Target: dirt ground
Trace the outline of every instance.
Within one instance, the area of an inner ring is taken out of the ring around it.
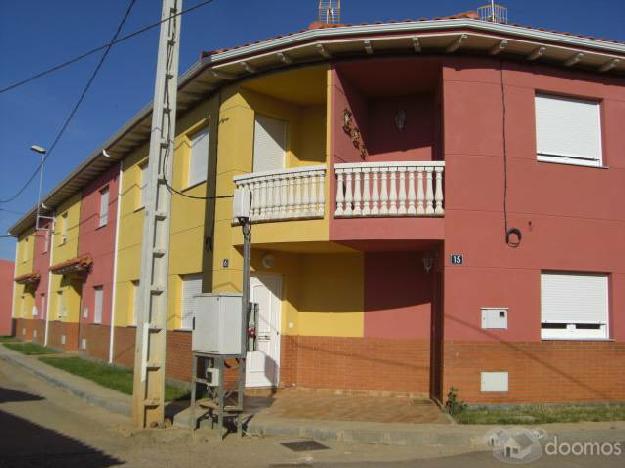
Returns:
[[[127,418],[87,404],[69,393],[51,386],[19,367],[0,360],[0,467],[100,467],[117,466],[140,467],[201,467],[363,466],[374,467],[389,466],[461,467],[465,468],[504,466],[488,452],[466,453],[468,447],[438,446],[418,447],[336,443],[324,443],[325,449],[294,452],[281,444],[298,440],[291,438],[238,438],[235,434],[222,442],[210,432],[204,430],[193,433],[186,429],[172,428],[161,430],[140,431],[133,428]],[[574,459],[544,458],[534,466],[597,466],[597,457],[579,457]],[[624,457],[611,457],[600,460],[600,466],[624,466]]]

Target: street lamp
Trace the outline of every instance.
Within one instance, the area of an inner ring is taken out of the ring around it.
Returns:
[[[41,216],[40,213],[42,202],[41,204],[42,188],[43,180],[44,164],[47,150],[41,146],[37,145],[32,145],[30,148],[31,151],[40,155],[41,156],[41,160],[39,172],[39,187],[37,203],[36,228],[36,230],[40,230],[40,224],[39,224]]]

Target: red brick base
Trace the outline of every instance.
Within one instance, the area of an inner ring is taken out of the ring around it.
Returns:
[[[135,345],[136,327],[115,327],[114,338],[114,342],[113,363],[119,365],[130,368],[134,367],[134,355]]]
[[[18,339],[25,341],[32,341],[39,344],[43,344],[45,332],[45,321],[41,319],[31,319],[17,318],[15,321],[15,332]]]
[[[370,390],[429,394],[430,362],[429,340],[364,338],[283,336],[281,343],[281,386],[302,386],[300,387],[358,390]]]
[[[444,392],[453,386],[459,389],[459,397],[468,402],[486,402],[490,403],[507,402],[539,402],[606,401],[625,400],[625,343],[580,341],[547,341],[514,343],[446,342],[444,350]],[[481,371],[505,371],[509,373],[508,392],[480,392],[480,375]]]
[[[80,339],[79,344],[83,345],[81,340],[85,339],[85,349],[81,349],[82,352],[92,357],[99,359],[108,361],[109,357],[110,333],[110,326],[101,324],[82,324],[80,330]]]
[[[79,324],[54,320],[49,322],[48,339],[48,346],[52,348],[70,351],[78,350],[79,342]],[[62,339],[65,335],[65,342],[63,345]]]

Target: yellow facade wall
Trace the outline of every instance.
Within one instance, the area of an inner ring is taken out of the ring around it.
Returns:
[[[299,105],[236,85],[222,90],[219,121],[216,185],[217,193],[223,195],[232,195],[234,191],[233,177],[252,171],[253,161],[254,117],[258,114],[287,121],[287,135],[286,168],[313,165],[327,165],[326,104]],[[215,253],[213,261],[213,288],[217,291],[238,291],[241,287],[242,256],[240,250],[243,241],[240,227],[232,225],[232,199],[226,198],[216,200],[215,231]],[[329,240],[328,211],[322,219],[254,224],[252,239],[252,244],[316,242]],[[326,177],[326,200],[329,200],[329,183]],[[304,88],[306,83],[299,83]],[[320,86],[316,83],[309,86]],[[224,267],[224,261],[229,265]]]
[[[364,256],[361,252],[345,253],[322,253],[308,254],[257,250],[252,252],[252,274],[269,274],[282,276],[282,285],[281,334],[288,335],[354,337],[362,337],[364,333]],[[262,257],[269,254],[274,257],[273,266],[269,269],[262,267]]]
[[[35,232],[33,228],[21,234],[17,239],[16,250],[15,277],[33,272],[34,247],[35,241]],[[32,318],[32,309],[35,303],[34,292],[32,286],[15,283],[15,287],[13,293],[13,316],[17,318]]]
[[[208,194],[206,181],[189,187],[188,181],[191,145],[191,140],[198,131],[209,127],[210,152],[213,160],[216,149],[217,109],[217,97],[206,101],[177,120],[171,185],[174,190],[184,195],[174,193],[172,197],[170,229],[170,250],[168,276],[168,329],[180,328],[181,321],[181,295],[182,279],[184,275],[202,273],[205,251],[206,223],[206,200],[183,196],[204,197]],[[124,160],[118,248],[117,270],[115,326],[132,326],[136,288],[133,283],[140,279],[141,248],[143,237],[144,208],[140,204],[141,167],[147,160],[149,148],[146,144]]]
[[[56,210],[54,230],[51,242],[55,243],[52,251],[51,266],[76,257],[78,253],[79,231],[81,200],[81,195],[77,194],[64,202]],[[53,273],[50,286],[49,307],[50,319],[75,323],[79,321],[81,304],[82,288],[82,280]]]
[[[132,282],[138,280],[140,276],[141,245],[143,234],[143,222],[145,211],[141,203],[141,166],[147,162],[149,149],[147,144],[136,150],[123,161],[121,192],[119,207],[118,247],[116,263],[117,273],[116,279],[115,318],[115,326],[125,326],[133,324],[132,316],[134,305],[134,287]]]

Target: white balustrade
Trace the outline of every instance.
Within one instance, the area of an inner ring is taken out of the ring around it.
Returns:
[[[400,162],[371,162],[335,164],[336,186],[336,196],[335,217],[439,217],[444,215],[443,175],[445,165],[444,161],[402,161]]]
[[[237,189],[251,191],[251,222],[297,219],[324,218],[325,209],[325,182],[326,166],[308,166],[304,167],[252,173],[234,177],[234,182]]]

